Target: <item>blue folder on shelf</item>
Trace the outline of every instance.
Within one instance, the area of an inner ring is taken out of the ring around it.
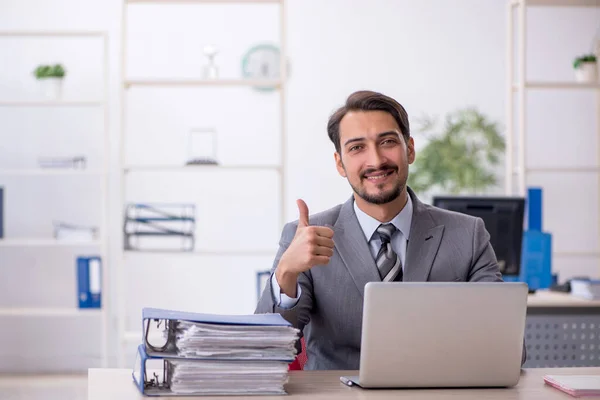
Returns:
[[[79,308],[101,308],[102,304],[102,260],[100,256],[81,256],[76,258],[77,270],[78,302]]]

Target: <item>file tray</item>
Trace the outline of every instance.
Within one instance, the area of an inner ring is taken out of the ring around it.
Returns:
[[[125,213],[124,229],[124,249],[142,251],[193,251],[195,242],[195,204],[163,203],[155,203],[151,204],[141,203],[133,203],[127,205]]]

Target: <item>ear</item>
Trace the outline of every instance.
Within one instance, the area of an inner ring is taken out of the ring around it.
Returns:
[[[408,164],[412,164],[414,162],[416,154],[415,152],[414,141],[412,136],[409,138],[407,142],[407,148]]]
[[[347,177],[346,174],[341,158],[341,156],[337,151],[335,152],[334,153],[334,157],[336,165],[336,167],[340,176],[345,177]]]

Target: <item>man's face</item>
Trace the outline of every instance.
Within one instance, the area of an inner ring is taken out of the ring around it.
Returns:
[[[336,165],[341,176],[346,177],[356,194],[369,203],[378,204],[386,204],[396,199],[405,188],[408,176],[408,165],[413,163],[415,155],[412,136],[406,144],[399,127],[392,115],[383,111],[351,111],[344,116],[340,123],[340,139],[341,153],[335,153]]]

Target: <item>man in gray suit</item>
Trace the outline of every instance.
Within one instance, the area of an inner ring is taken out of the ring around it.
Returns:
[[[502,280],[495,254],[489,242],[490,237],[481,219],[441,209],[422,203],[407,185],[408,167],[415,159],[414,141],[410,134],[408,117],[404,108],[392,98],[375,92],[361,91],[349,96],[345,104],[331,116],[328,125],[328,134],[335,147],[334,157],[339,174],[347,179],[354,192],[352,197],[343,204],[309,217],[308,208],[302,200],[298,200],[299,220],[288,224],[284,227],[270,280],[256,308],[257,313],[278,313],[302,331],[306,340],[308,361],[304,369],[359,369],[364,287],[368,281],[398,281],[497,282]],[[389,308],[411,306],[404,304],[389,304]]]

